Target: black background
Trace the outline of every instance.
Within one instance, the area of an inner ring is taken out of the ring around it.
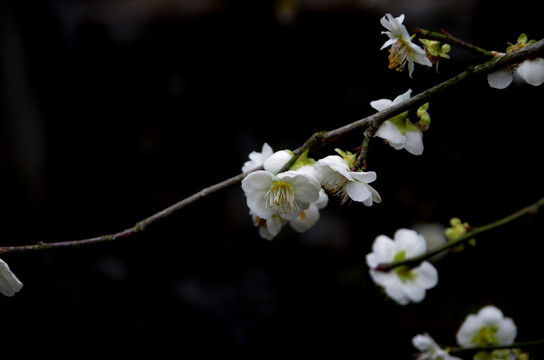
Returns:
[[[406,15],[406,28],[444,29],[484,48],[502,51],[524,31],[533,40],[544,36],[539,14],[532,1],[292,1],[77,1],[5,1],[0,6],[1,43],[0,200],[2,246],[71,240],[117,232],[207,186],[238,174],[249,153],[267,142],[276,150],[299,147],[313,132],[335,128],[374,113],[370,100],[393,98],[411,88],[415,94],[483,60],[456,48],[436,71],[417,66],[413,76],[387,69],[387,50],[378,50],[387,38],[378,20],[387,12]],[[409,358],[415,352],[410,338],[426,331],[441,343],[455,344],[455,333],[466,315],[491,303],[517,322],[519,342],[544,337],[541,300],[542,256],[541,214],[479,236],[477,247],[438,262],[439,283],[421,303],[402,307],[385,298],[370,280],[364,259],[375,237],[418,222],[448,222],[454,215],[475,225],[487,224],[542,197],[542,87],[513,86],[501,91],[489,88],[485,78],[478,76],[434,98],[429,105],[432,123],[424,138],[425,151],[419,158],[373,140],[368,157],[369,168],[379,175],[374,185],[384,201],[369,208],[357,203],[342,205],[332,196],[317,225],[301,236],[287,227],[271,242],[261,239],[251,222],[243,193],[238,185],[208,197],[131,239],[95,246],[2,255],[25,287],[13,298],[1,297],[1,340],[23,354],[38,350],[42,354],[77,357],[90,351],[131,355],[151,351],[157,358],[216,355],[245,355],[253,357],[328,354],[343,358]],[[331,154],[335,146],[349,151],[360,144],[362,134],[355,134],[313,154],[317,158]],[[291,18],[277,11],[281,4],[295,4]]]

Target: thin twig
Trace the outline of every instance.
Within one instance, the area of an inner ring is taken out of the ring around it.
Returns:
[[[502,345],[482,347],[462,348],[458,347],[450,348],[450,354],[454,355],[470,353],[475,353],[483,351],[487,352],[495,350],[514,349],[526,348],[530,348],[544,345],[544,339],[538,339],[540,340],[529,341],[514,343],[507,345]]]
[[[301,147],[293,151],[294,155],[285,168],[289,167],[306,149],[314,149],[335,141],[355,130],[366,129],[370,127],[377,128],[384,122],[394,116],[426,102],[433,96],[458,84],[470,77],[488,73],[507,65],[518,62],[542,51],[544,47],[544,38],[535,43],[522,49],[491,60],[480,65],[471,67],[454,77],[416,95],[405,101],[379,112],[330,131],[315,132]],[[250,172],[246,172],[232,177],[214,185],[205,188],[198,192],[147,218],[140,221],[133,227],[113,234],[84,239],[49,243],[42,243],[31,245],[0,247],[0,254],[12,252],[18,252],[77,246],[104,242],[127,238],[144,231],[149,226],[168,217],[199,200],[216,192],[234,185],[243,180]]]
[[[414,32],[418,38],[422,38],[430,40],[435,40],[450,44],[451,45],[469,50],[481,55],[492,57],[494,56],[494,53],[462,40],[455,37],[449,33],[443,30],[439,32],[432,31],[420,28],[415,28]]]
[[[395,262],[378,264],[373,270],[386,272],[400,266],[414,266],[431,257],[445,250],[451,249],[468,241],[478,234],[491,230],[503,225],[507,224],[520,217],[529,214],[533,214],[537,212],[540,207],[544,206],[544,197],[534,203],[525,207],[507,216],[486,225],[475,227],[471,230],[453,241],[449,241],[442,245],[419,256],[414,257]]]

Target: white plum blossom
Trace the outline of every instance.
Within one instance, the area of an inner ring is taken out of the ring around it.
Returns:
[[[283,226],[288,223],[294,230],[301,233],[306,231],[316,224],[320,217],[320,210],[324,208],[328,203],[328,196],[324,190],[325,189],[319,188],[319,195],[317,200],[309,204],[308,208],[301,211],[294,217],[288,220],[279,215],[274,215],[267,219],[260,218],[251,211],[250,213],[252,216],[254,225],[258,227],[260,236],[268,240],[272,240],[277,235],[278,235]],[[320,184],[313,166],[302,166],[301,168],[292,171],[308,177],[312,182]]]
[[[264,165],[265,160],[273,154],[272,148],[265,142],[260,153],[255,151],[251,152],[249,155],[250,160],[245,162],[242,168],[242,172],[246,172],[260,167]]]
[[[413,346],[417,348],[421,353],[417,356],[416,360],[462,360],[459,358],[451,355],[445,350],[440,347],[431,336],[425,333],[426,334],[419,334],[412,338],[412,342]]]
[[[319,197],[320,185],[317,181],[300,172],[292,171],[288,171],[275,175],[268,171],[262,170],[258,170],[247,175],[242,182],[242,188],[246,196],[247,204],[254,215],[266,220],[277,214],[284,219],[289,220],[298,216],[300,212],[307,209],[311,203],[317,201]]]
[[[517,65],[509,66],[488,74],[487,78],[490,86],[497,89],[503,89],[509,86],[515,78],[517,78],[533,86],[538,86],[544,83],[544,58],[536,58],[534,59],[528,59]]]
[[[330,155],[318,161],[314,166],[316,172],[323,187],[332,194],[337,195],[342,199],[342,203],[346,202],[349,197],[354,201],[361,202],[367,206],[371,206],[373,202],[380,203],[381,199],[377,191],[368,184],[376,180],[376,173],[372,171],[367,172],[361,171],[351,171],[348,165],[343,158],[337,155]]]
[[[488,305],[479,310],[477,314],[469,314],[462,324],[456,335],[457,341],[460,346],[464,348],[477,347],[509,345],[513,343],[517,334],[517,328],[512,319],[508,317],[504,317],[502,311],[493,305]]]
[[[422,137],[423,137],[423,133],[418,127],[411,123],[407,116],[407,113],[402,113],[382,123],[375,133],[375,136],[379,137],[385,140],[396,150],[406,149],[410,153],[416,155],[421,155],[424,149]],[[409,99],[411,95],[411,88],[404,93],[398,96],[393,100],[385,99],[381,99],[373,101],[370,104],[373,108],[379,111],[385,110],[396,104],[400,103]]]
[[[438,281],[438,274],[436,269],[431,263],[424,261],[415,267],[399,266],[394,268],[389,271],[384,271],[376,269],[378,265],[396,261],[400,261],[426,253],[426,243],[424,237],[413,230],[405,229],[398,229],[394,235],[394,240],[384,235],[379,235],[375,240],[372,246],[372,252],[366,255],[366,260],[371,278],[375,283],[384,288],[385,293],[391,298],[401,305],[407,305],[410,301],[419,302],[424,299],[426,290],[435,287]]]
[[[389,69],[397,68],[400,72],[408,62],[409,75],[411,78],[414,68],[414,63],[416,63],[430,67],[432,66],[432,63],[427,56],[424,49],[413,43],[409,34],[405,26],[402,24],[404,20],[404,15],[395,18],[389,13],[380,19],[380,23],[389,31],[383,31],[382,34],[386,34],[389,38],[383,45],[380,50],[385,48],[391,46],[389,57]]]
[[[10,297],[14,295],[19,291],[20,291],[23,286],[22,282],[14,275],[7,264],[0,258],[0,293],[6,296]]]

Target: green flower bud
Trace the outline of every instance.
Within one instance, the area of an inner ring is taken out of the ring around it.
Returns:
[[[429,107],[429,103],[427,103],[423,105],[417,110],[417,115],[419,119],[419,120],[416,124],[416,125],[421,131],[425,131],[428,130],[429,126],[430,126],[431,120],[430,116],[427,110]]]
[[[448,241],[454,241],[458,239],[466,234],[470,228],[470,225],[467,223],[462,223],[459,218],[451,218],[450,223],[451,227],[447,228],[444,233]],[[460,252],[465,248],[465,244],[462,244],[453,248],[452,247],[452,252]],[[469,245],[475,246],[477,241],[473,238],[468,241]]]
[[[348,151],[349,152],[344,152],[344,151],[338,148],[335,149],[335,150],[343,159],[350,169],[354,167],[355,166],[356,158],[357,157],[356,154],[354,154]]]

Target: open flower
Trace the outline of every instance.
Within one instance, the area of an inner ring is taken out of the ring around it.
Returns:
[[[412,344],[421,352],[416,359],[419,360],[462,360],[459,358],[451,355],[445,350],[440,347],[434,340],[431,336],[425,333],[426,334],[419,334],[412,338]]]
[[[468,315],[456,335],[457,341],[460,346],[465,348],[476,347],[496,346],[501,345],[509,345],[513,343],[517,333],[517,328],[512,319],[508,317],[504,317],[502,312],[494,306],[489,305],[484,307],[476,314]]]
[[[368,172],[360,171],[351,171],[348,165],[343,158],[337,155],[330,155],[318,161],[314,167],[322,185],[328,191],[335,195],[337,195],[342,199],[342,203],[345,203],[349,197],[354,201],[361,202],[367,206],[371,206],[373,202],[380,203],[381,199],[377,191],[368,184],[376,180],[376,173],[372,171]]]
[[[375,133],[375,136],[379,137],[385,140],[396,150],[405,149],[412,154],[417,155],[422,155],[424,147],[422,138],[424,133],[408,119],[408,111],[394,117],[382,123]],[[385,110],[396,104],[400,103],[409,99],[411,94],[411,88],[404,93],[398,96],[393,100],[385,99],[373,100],[370,104],[373,108],[379,111]],[[427,115],[426,110],[420,113]]]
[[[419,302],[424,299],[426,290],[435,287],[438,281],[438,274],[436,269],[431,263],[424,261],[415,267],[399,266],[389,271],[383,271],[375,269],[379,264],[400,261],[420,255],[426,252],[426,243],[424,238],[414,230],[404,229],[398,229],[394,235],[394,240],[384,235],[379,235],[375,240],[372,246],[372,252],[366,255],[366,261],[370,269],[369,272],[372,279],[375,283],[383,287],[387,295],[402,305],[407,305],[410,301]]]
[[[6,296],[10,297],[14,295],[19,291],[20,291],[23,286],[22,282],[12,273],[8,265],[0,258],[0,293]]]
[[[289,220],[299,215],[301,211],[305,210],[309,207],[310,203],[317,201],[319,197],[320,185],[317,181],[300,172],[292,171],[288,171],[275,175],[268,171],[262,170],[258,170],[249,174],[242,182],[242,188],[247,198],[247,204],[251,211],[257,216],[262,219],[268,219],[274,215],[278,215],[284,219]]]
[[[416,63],[431,67],[432,63],[428,58],[424,50],[420,47],[412,42],[409,34],[406,28],[402,23],[404,19],[404,15],[395,18],[389,13],[380,19],[380,23],[389,31],[383,31],[382,34],[386,34],[389,38],[383,45],[381,49],[391,46],[389,57],[389,68],[402,71],[407,62],[408,64],[409,74],[410,78],[414,69],[414,63]]]
[[[272,148],[265,142],[260,153],[255,151],[251,152],[249,155],[250,160],[245,162],[242,168],[242,172],[246,172],[258,168],[264,164],[265,160],[273,154]]]

